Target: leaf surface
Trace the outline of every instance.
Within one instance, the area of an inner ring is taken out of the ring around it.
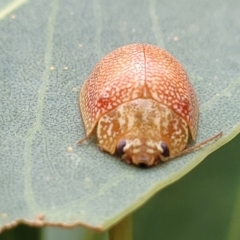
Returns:
[[[14,1],[9,5],[6,0],[0,2],[0,47],[1,51],[0,64],[0,132],[0,185],[0,229],[8,228],[22,221],[34,226],[51,225],[70,226],[81,225],[101,230],[108,228],[143,204],[158,191],[183,176],[198,164],[209,154],[227,142],[240,132],[240,79],[239,75],[240,55],[239,15],[238,10],[239,4],[236,0],[224,1],[194,1],[186,0],[174,1],[134,0],[130,2],[126,0],[118,1],[103,0],[81,1],[68,0],[34,1]],[[99,59],[117,47],[134,42],[149,43],[165,48],[179,59],[185,67],[198,96],[200,107],[199,129],[197,143],[223,130],[224,136],[219,140],[198,151],[150,169],[141,169],[124,164],[118,158],[99,151],[94,138],[80,146],[75,145],[77,141],[84,137],[84,130],[78,107],[78,94],[81,86]]]

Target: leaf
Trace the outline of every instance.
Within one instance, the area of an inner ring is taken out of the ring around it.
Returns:
[[[222,1],[220,5],[216,0],[210,2],[180,1],[116,1],[105,0],[79,1],[70,0],[38,1],[33,0],[21,5],[13,1],[10,5],[0,4],[0,32],[1,40],[0,83],[1,105],[0,126],[1,131],[0,184],[0,228],[5,229],[22,222],[35,226],[54,225],[67,227],[81,225],[100,230],[105,230],[142,205],[158,191],[183,176],[198,164],[209,154],[227,142],[239,133],[240,125],[240,89],[239,66],[240,62],[238,9],[235,1]],[[79,112],[77,100],[80,87],[87,77],[98,60],[116,47],[134,42],[147,42],[163,47],[175,55],[185,67],[197,93],[200,105],[200,120],[197,143],[221,131],[225,135],[219,140],[196,152],[150,169],[140,169],[125,164],[116,157],[99,151],[95,138],[80,146],[75,143],[85,135]],[[16,5],[2,15],[11,4]]]

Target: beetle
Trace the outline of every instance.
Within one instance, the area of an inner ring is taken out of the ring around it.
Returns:
[[[183,67],[170,53],[156,46],[148,44],[131,44],[116,49],[104,57],[96,66],[82,87],[79,96],[79,100],[80,110],[84,124],[87,137],[79,141],[79,144],[90,137],[96,127],[97,136],[100,149],[113,154],[117,151],[125,162],[143,166],[153,166],[157,164],[161,161],[166,161],[181,155],[192,151],[206,143],[220,136],[222,133],[216,135],[199,144],[189,148],[186,148],[190,139],[195,141],[197,133],[199,109],[196,94]]]

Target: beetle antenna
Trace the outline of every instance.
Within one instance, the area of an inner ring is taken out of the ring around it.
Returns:
[[[81,139],[77,142],[77,145],[81,145],[82,143],[90,138],[91,138],[91,137],[93,134],[93,132],[91,133],[87,136],[85,138]]]
[[[168,157],[163,161],[167,161],[180,156],[185,155],[196,150],[200,148],[204,145],[222,136],[223,132],[221,132],[217,134],[197,144],[191,147],[187,148],[181,152],[178,153],[172,156]]]
[[[77,143],[77,145],[81,145],[82,143],[88,139],[89,139],[89,136],[84,137],[86,138],[80,139]]]

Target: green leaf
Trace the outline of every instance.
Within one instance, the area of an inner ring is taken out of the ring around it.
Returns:
[[[189,239],[200,240],[204,239],[221,240],[235,240],[240,239],[239,230],[239,200],[238,196],[240,191],[239,177],[240,167],[240,150],[239,146],[240,140],[240,133],[234,139],[210,155],[196,168],[179,181],[164,189],[157,194],[141,208],[136,211],[133,215],[134,228],[134,239],[140,240],[151,239],[171,239],[184,240]],[[150,232],[145,230],[150,228]]]
[[[210,1],[141,1],[114,1],[106,0],[78,1],[70,0],[14,1],[10,3],[2,0],[0,4],[0,47],[1,51],[0,66],[0,132],[0,185],[0,229],[8,228],[22,222],[35,226],[54,225],[67,227],[81,225],[104,231],[142,205],[158,191],[183,176],[201,162],[205,157],[237,135],[240,129],[240,79],[239,75],[240,53],[239,17],[237,1]],[[155,44],[168,50],[182,62],[186,69],[197,93],[200,106],[200,117],[197,143],[223,130],[224,135],[221,139],[196,152],[150,169],[140,169],[125,164],[116,157],[99,151],[95,138],[78,147],[75,142],[84,137],[84,130],[79,112],[77,100],[80,87],[100,58],[117,47],[134,42],[145,42]]]

